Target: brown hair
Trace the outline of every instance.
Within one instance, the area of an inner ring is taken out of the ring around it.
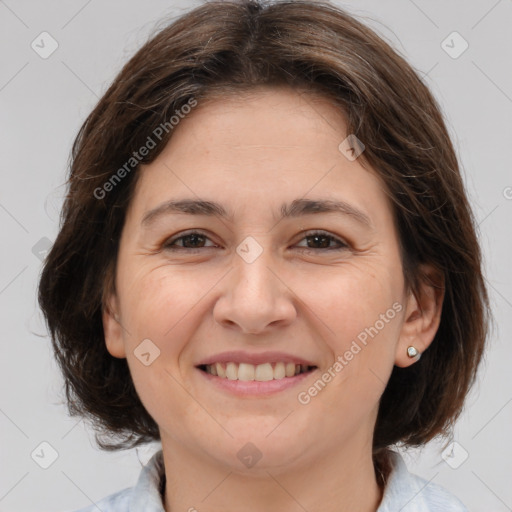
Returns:
[[[374,454],[393,444],[420,445],[441,434],[446,434],[459,416],[483,354],[490,314],[473,214],[468,203],[454,149],[435,98],[409,64],[372,30],[330,3],[317,1],[289,1],[265,3],[250,0],[209,2],[189,12],[159,32],[131,58],[81,127],[73,146],[67,194],[62,213],[60,233],[46,259],[39,286],[39,302],[47,322],[57,360],[65,378],[69,413],[90,418],[97,430],[96,440],[103,449],[122,449],[159,439],[158,427],[141,402],[134,387],[126,360],[112,357],[106,349],[101,317],[107,291],[113,290],[118,244],[126,211],[138,177],[136,165],[103,194],[104,187],[151,135],[193,97],[199,104],[216,96],[246,91],[261,85],[286,86],[321,94],[344,110],[349,131],[365,144],[364,160],[380,175],[393,202],[406,284],[415,294],[423,277],[419,271],[420,263],[430,263],[444,275],[445,296],[440,325],[433,342],[418,363],[406,368],[395,367],[382,397],[374,434]],[[140,162],[148,163],[155,160],[173,133],[170,128]]]

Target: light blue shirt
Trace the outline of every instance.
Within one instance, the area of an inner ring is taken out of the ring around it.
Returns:
[[[430,483],[422,478],[409,472],[403,459],[399,453],[390,451],[392,470],[387,479],[383,497],[377,512],[468,512],[464,505],[454,496],[442,487],[436,484]],[[163,453],[160,449],[142,469],[136,485],[113,494],[102,499],[96,504],[81,509],[75,512],[164,512],[163,500],[160,490],[164,474]]]

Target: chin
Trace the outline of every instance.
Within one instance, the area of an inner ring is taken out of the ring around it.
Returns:
[[[257,416],[250,420],[246,418],[238,421],[230,421],[225,427],[234,437],[224,436],[225,445],[223,450],[219,442],[216,458],[220,458],[223,463],[229,466],[232,471],[254,474],[263,471],[288,467],[303,457],[306,450],[305,438],[295,428],[293,432],[289,430],[291,423],[286,426],[279,423],[287,416],[279,418],[265,418],[262,422],[262,418]]]

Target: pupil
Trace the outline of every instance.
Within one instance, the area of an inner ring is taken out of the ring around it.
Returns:
[[[315,242],[313,243],[317,243],[318,239],[323,239],[325,243],[321,244],[322,248],[325,247],[327,247],[329,245],[329,241],[327,236],[323,235],[312,235],[311,238],[313,238]]]
[[[199,241],[202,237],[203,239],[202,235],[193,234],[189,235],[188,235],[185,240],[195,240],[197,243],[197,239],[199,239]],[[192,243],[193,247],[197,247],[196,246],[194,242]]]

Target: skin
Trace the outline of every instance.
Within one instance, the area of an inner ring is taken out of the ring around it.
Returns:
[[[166,474],[165,510],[271,511],[375,512],[382,498],[372,462],[372,439],[380,397],[394,365],[405,367],[418,361],[407,356],[407,347],[414,346],[422,353],[430,344],[439,325],[443,294],[425,283],[417,298],[405,288],[391,205],[379,176],[357,159],[350,162],[337,147],[348,136],[343,115],[322,97],[301,94],[287,88],[264,88],[199,104],[174,130],[172,139],[154,162],[143,167],[122,231],[116,273],[116,291],[111,294],[103,318],[107,348],[113,356],[127,359],[138,394],[160,429]],[[302,384],[273,395],[241,398],[214,387],[195,366],[207,356],[230,350],[243,350],[254,353],[277,349],[313,361],[319,367]],[[403,307],[306,406],[298,402],[297,393],[308,389],[350,346],[361,332],[373,325],[396,302]],[[369,216],[372,226],[365,227],[346,214],[318,213],[277,221],[281,205],[303,197],[314,199],[343,199]],[[234,219],[177,213],[168,214],[143,229],[140,222],[145,213],[169,199],[201,199],[220,202]],[[150,339],[161,353],[148,367],[133,354],[143,339]],[[256,239],[263,252],[250,264],[235,251],[248,235]],[[262,456],[252,468],[242,464],[236,453],[250,441]],[[339,251],[322,249],[325,245],[338,248],[338,242],[305,238],[310,230],[321,230],[349,245]],[[193,228],[201,231],[207,238],[175,240],[175,252],[164,246]],[[433,269],[425,265],[424,270],[435,278]]]

